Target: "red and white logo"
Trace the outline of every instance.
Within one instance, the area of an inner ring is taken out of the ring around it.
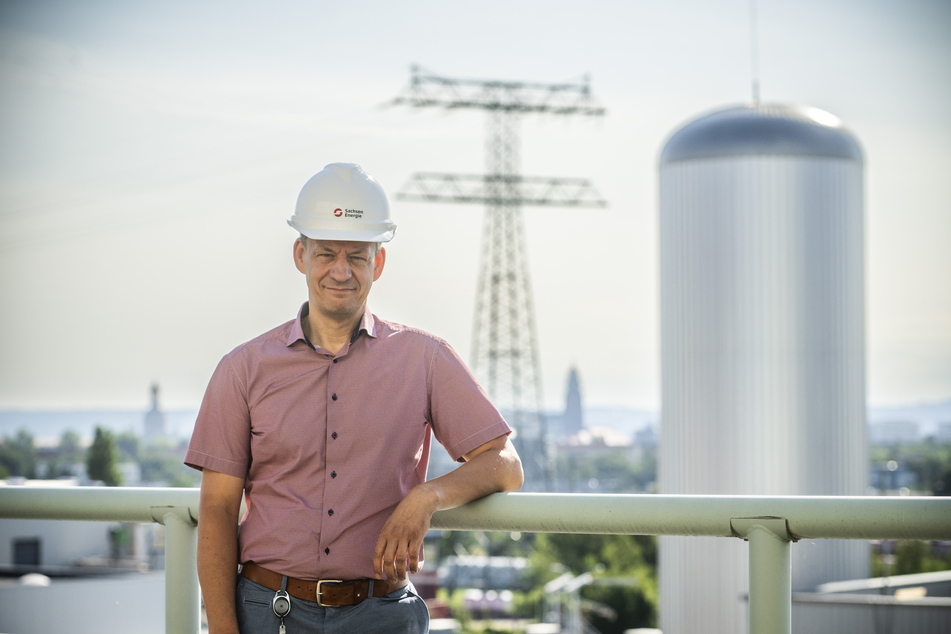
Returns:
[[[343,214],[343,210],[340,208],[336,208],[333,213],[335,217],[341,217]]]

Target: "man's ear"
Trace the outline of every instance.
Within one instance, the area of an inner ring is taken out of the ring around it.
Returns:
[[[382,273],[385,265],[386,257],[386,249],[381,246],[375,257],[374,262],[373,282],[378,280]]]
[[[306,247],[299,237],[293,244],[293,256],[297,269],[302,273],[306,273],[306,267],[304,261],[304,257],[306,253]]]

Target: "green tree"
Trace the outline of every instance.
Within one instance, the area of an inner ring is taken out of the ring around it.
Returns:
[[[914,444],[898,444],[887,446],[872,446],[871,451],[871,465],[876,466],[884,465],[893,460],[900,466],[913,474],[916,482],[911,489],[916,492],[948,495],[951,491],[944,493],[945,489],[951,489],[951,483],[946,479],[951,470],[951,444],[937,442],[934,437],[929,437],[921,442]]]
[[[183,464],[183,456],[184,450],[180,450],[174,445],[158,443],[152,443],[139,450],[139,461],[142,481],[150,483],[164,483],[168,486],[175,487],[191,487],[198,486],[200,479],[199,472],[190,468]]]
[[[881,541],[881,551],[872,551],[872,576],[876,577],[896,575],[902,575],[951,570],[951,553],[946,553],[940,547],[940,542],[932,542],[916,540]]]
[[[932,491],[935,496],[951,496],[951,465],[949,465],[941,476],[933,485]]]
[[[117,466],[117,449],[114,435],[109,431],[97,426],[95,433],[95,437],[87,455],[87,472],[89,479],[101,481],[108,486],[120,486],[121,478]]]
[[[579,484],[583,487],[588,481],[597,480],[597,492],[631,493],[649,491],[656,480],[656,449],[645,449],[636,462],[627,450],[616,449],[587,456],[567,455],[556,458],[555,470],[563,479],[568,491],[578,491]]]
[[[38,461],[33,436],[24,429],[20,429],[14,437],[5,437],[0,445],[0,474],[5,477],[18,476],[29,478],[35,478]]]
[[[67,430],[62,433],[58,446],[47,462],[47,477],[51,479],[59,477],[66,477],[74,475],[74,465],[83,460],[83,453],[80,436],[74,430]]]
[[[657,611],[656,562],[656,539],[649,536],[552,534],[537,534],[535,541],[535,551],[530,559],[534,588],[532,599],[540,600],[543,596],[543,585],[566,570],[575,575],[591,572],[595,577],[595,583],[582,589],[582,598],[592,603],[607,606],[616,616],[611,618],[590,614],[588,618],[592,625],[605,634],[618,634],[627,629],[639,627],[655,627]],[[597,579],[604,577],[627,581],[631,584],[622,586],[598,585]]]
[[[136,462],[140,462],[141,447],[140,438],[131,432],[124,432],[117,435],[116,442],[121,461]]]
[[[82,458],[81,440],[78,433],[72,430],[65,430],[61,436],[58,448],[59,459],[67,463],[79,462]]]

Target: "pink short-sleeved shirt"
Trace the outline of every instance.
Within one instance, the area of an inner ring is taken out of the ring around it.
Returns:
[[[512,431],[448,343],[428,333],[378,319],[367,311],[354,338],[335,355],[308,343],[300,326],[307,304],[298,317],[236,348],[221,360],[206,391],[185,460],[187,465],[244,478],[247,510],[239,531],[239,557],[288,576],[306,579],[348,579],[373,577],[372,554],[383,523],[409,490],[426,479],[432,434],[456,461],[482,444]]]

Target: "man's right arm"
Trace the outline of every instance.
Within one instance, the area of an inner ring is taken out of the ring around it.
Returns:
[[[202,473],[198,527],[197,564],[200,584],[205,605],[210,634],[239,634],[235,608],[235,589],[238,561],[237,531],[240,508],[244,487],[244,479],[205,469]]]

